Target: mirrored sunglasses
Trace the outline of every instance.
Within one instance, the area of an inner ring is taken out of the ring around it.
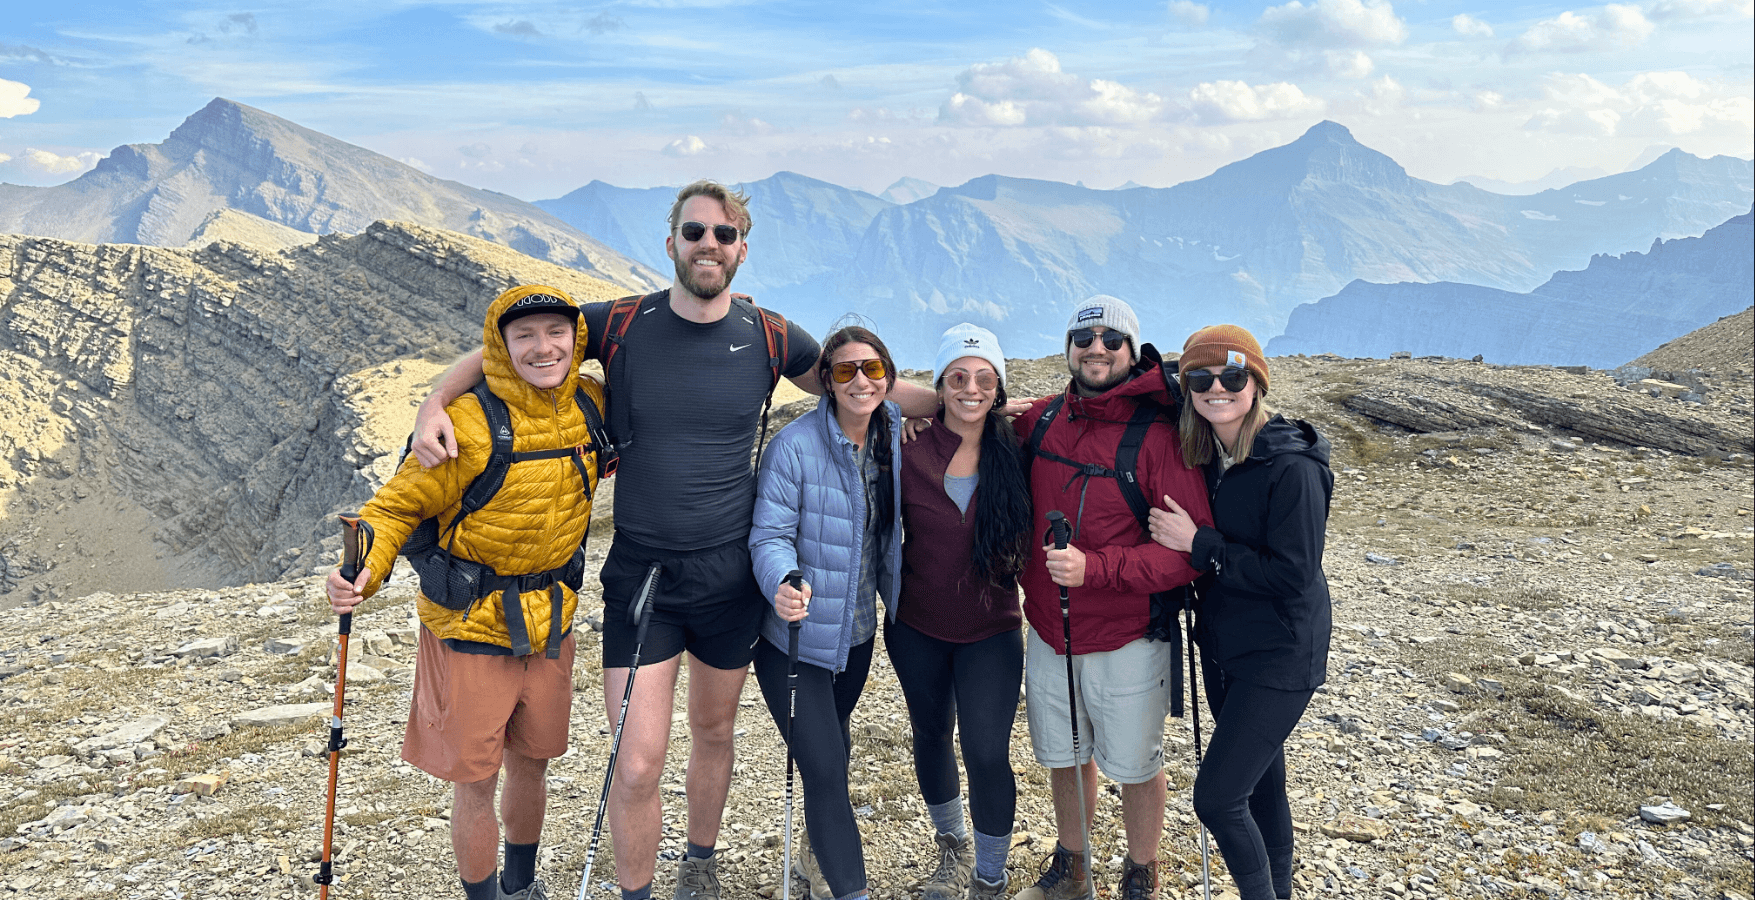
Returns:
[[[711,226],[712,233],[716,242],[721,245],[729,245],[734,243],[740,238],[740,231],[732,225],[724,224]],[[693,221],[682,222],[677,232],[685,239],[690,242],[700,241],[708,231],[708,226],[702,223]]]
[[[1235,367],[1227,367],[1218,375],[1200,368],[1183,374],[1184,384],[1189,392],[1200,393],[1211,391],[1215,381],[1228,392],[1239,392],[1250,382],[1250,374],[1247,369]]]
[[[1091,328],[1081,328],[1069,332],[1069,338],[1073,345],[1080,349],[1089,348],[1098,337],[1097,333]],[[1127,339],[1127,335],[1121,332],[1113,330],[1107,330],[1100,335],[1104,347],[1110,351],[1119,351]]]
[[[943,378],[944,383],[951,391],[963,391],[972,381],[977,388],[984,391],[994,390],[998,384],[997,374],[991,370],[982,370],[972,375],[968,371],[961,369],[955,369],[946,373]]]
[[[869,380],[876,381],[884,379],[887,375],[887,368],[881,358],[872,358],[860,361],[846,361],[833,364],[830,368],[831,378],[835,384],[844,384],[850,382],[858,371],[863,371]]]

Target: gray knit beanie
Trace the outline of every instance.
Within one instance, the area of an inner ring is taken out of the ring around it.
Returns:
[[[1125,334],[1128,338],[1130,349],[1137,360],[1137,339],[1139,328],[1137,316],[1126,302],[1112,296],[1099,294],[1078,302],[1067,326],[1068,337],[1063,348],[1069,352],[1071,347],[1070,333],[1078,329],[1100,326]]]
[[[986,360],[993,365],[1001,386],[1005,386],[1006,372],[1005,359],[996,336],[990,330],[968,323],[961,323],[950,328],[942,336],[934,367],[934,385],[942,378],[947,367],[956,360],[966,357],[974,357]]]

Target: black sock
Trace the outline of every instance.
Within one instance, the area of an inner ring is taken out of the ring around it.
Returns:
[[[500,878],[502,889],[509,894],[516,893],[531,884],[535,877],[535,867],[538,843],[524,844],[516,844],[504,842],[504,867]]]
[[[652,884],[650,881],[645,887],[632,890],[625,889],[621,889],[620,893],[622,900],[651,900]]]
[[[497,900],[497,873],[492,873],[484,880],[477,882],[471,882],[460,880],[467,900]]]
[[[715,847],[698,845],[691,842],[686,842],[686,857],[696,859],[711,859],[715,851]]]

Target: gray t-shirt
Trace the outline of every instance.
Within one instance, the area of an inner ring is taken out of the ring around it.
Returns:
[[[961,513],[967,513],[969,503],[973,496],[978,485],[979,478],[978,473],[965,476],[955,476],[947,473],[943,477],[943,486],[948,496],[956,505]]]
[[[646,298],[628,328],[615,365],[622,376],[608,384],[611,407],[627,404],[632,439],[623,450],[617,475],[614,510],[616,529],[644,546],[678,551],[697,550],[749,537],[756,483],[751,458],[772,376],[760,318],[734,304],[730,313],[718,322],[703,324],[682,319],[669,308],[667,290]],[[787,356],[781,372],[790,379],[813,369],[821,349],[813,337],[788,320]],[[582,317],[589,331],[587,354],[600,360],[610,303],[585,304]]]

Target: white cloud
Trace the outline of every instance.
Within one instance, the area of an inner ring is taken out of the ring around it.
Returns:
[[[430,173],[433,171],[433,167],[424,161],[416,157],[402,157],[397,160],[417,169]]]
[[[1582,15],[1572,11],[1566,11],[1555,17],[1537,22],[1510,43],[1510,52],[1597,52],[1627,49],[1642,43],[1655,28],[1638,7],[1621,4],[1609,4],[1594,12]]]
[[[1460,36],[1466,38],[1493,38],[1494,32],[1490,24],[1466,13],[1453,16],[1451,23],[1453,31]]]
[[[1662,21],[1666,20],[1704,18],[1719,16],[1738,16],[1748,18],[1755,14],[1755,4],[1747,0],[1660,0],[1646,11],[1651,19]]]
[[[1168,6],[1168,12],[1173,19],[1185,27],[1194,28],[1200,28],[1207,24],[1210,14],[1209,8],[1205,5],[1187,0],[1172,0]]]
[[[689,135],[672,141],[663,148],[661,152],[666,155],[676,157],[691,157],[707,152],[710,148],[700,137]]]
[[[1324,52],[1325,63],[1328,71],[1337,77],[1349,79],[1362,79],[1368,77],[1374,70],[1374,63],[1370,56],[1359,50],[1332,50]]]
[[[776,132],[774,126],[767,122],[758,118],[730,112],[721,115],[719,122],[721,128],[731,134],[746,137],[770,134]]]
[[[12,160],[14,158],[9,155],[4,153],[0,153],[0,164],[3,164]]]
[[[0,118],[9,118],[21,115],[26,115],[36,112],[40,106],[40,101],[28,97],[31,90],[29,85],[0,78]]]
[[[1086,79],[1062,70],[1057,56],[1046,50],[1034,48],[1021,57],[973,65],[958,76],[959,90],[940,107],[939,120],[943,124],[978,126],[1063,125],[1117,125],[1140,124],[1154,120],[1164,111],[1162,98],[1107,79]]]
[[[1189,100],[1198,118],[1209,123],[1260,121],[1308,115],[1321,112],[1326,106],[1320,99],[1307,96],[1295,85],[1284,82],[1253,86],[1241,81],[1204,82],[1190,91]]]
[[[1265,9],[1257,26],[1274,41],[1286,45],[1337,48],[1357,48],[1400,44],[1408,37],[1407,27],[1386,0],[1317,0],[1308,6],[1298,0],[1292,0],[1284,5]]]
[[[1663,138],[1702,133],[1717,134],[1748,133],[1755,128],[1755,101],[1737,85],[1701,81],[1683,71],[1639,73],[1617,88],[1584,74],[1553,74],[1543,84],[1541,105],[1532,112],[1524,126],[1526,130],[1582,135]]]
[[[80,173],[93,168],[102,157],[99,153],[89,151],[63,156],[49,151],[27,148],[19,161],[32,168],[48,174],[60,175]]]

